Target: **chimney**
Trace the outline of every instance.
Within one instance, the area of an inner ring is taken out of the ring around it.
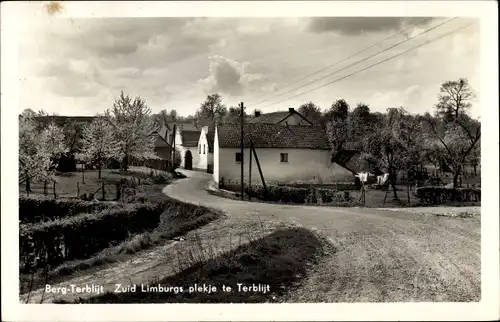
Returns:
[[[257,110],[256,111],[255,109],[254,114],[255,117],[259,117],[261,114],[261,112]]]
[[[293,108],[289,108],[289,113],[294,113],[295,111],[295,109]]]

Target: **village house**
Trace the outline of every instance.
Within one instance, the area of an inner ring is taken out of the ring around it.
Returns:
[[[240,126],[236,124],[224,124],[216,127],[214,141],[214,153],[213,157],[214,163],[213,175],[214,181],[218,186],[221,182],[236,181],[241,181],[241,162],[243,158],[244,165],[244,181],[249,180],[250,142],[252,142],[258,158],[265,181],[278,184],[314,183],[319,184],[325,184],[337,182],[353,181],[353,173],[336,163],[332,162],[332,152],[325,132],[320,126],[302,125],[291,125],[260,123],[251,123],[244,126],[244,149],[242,158],[240,144]],[[252,154],[252,170],[251,181],[257,183],[261,180],[255,157]]]
[[[286,111],[281,111],[262,114],[260,111],[255,110],[253,117],[248,120],[248,123],[261,123],[278,124],[301,125],[312,125],[314,124],[304,116],[298,112],[293,108],[289,108],[288,112]]]
[[[180,154],[181,158],[181,162],[180,167],[188,170],[192,170],[194,169],[193,165],[199,165],[200,161],[200,153],[198,153],[198,144],[200,137],[201,132],[195,126],[190,123],[176,123],[176,130],[174,142],[175,142],[175,147]]]
[[[172,157],[172,142],[173,138],[172,133],[172,126],[165,123],[161,127],[158,131],[153,133],[155,135],[154,150],[158,157],[159,157],[163,160],[167,160],[170,161]]]
[[[213,152],[214,152],[213,148],[215,128],[213,127],[204,126],[200,134],[198,144],[198,151],[199,157],[198,162],[193,165],[194,170],[204,171],[209,173],[213,173]]]

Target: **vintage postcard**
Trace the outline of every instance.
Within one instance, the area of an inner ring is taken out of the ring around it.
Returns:
[[[180,321],[301,320],[490,320],[499,318],[498,149],[498,17],[494,2],[341,1],[321,2],[61,2],[2,3],[2,318],[9,321],[108,320]]]

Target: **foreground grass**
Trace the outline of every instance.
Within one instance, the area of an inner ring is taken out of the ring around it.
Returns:
[[[199,207],[188,205],[165,196],[162,192],[164,185],[145,185],[140,187],[140,191],[136,197],[146,199],[150,201],[163,202],[165,205],[165,210],[160,219],[160,225],[152,231],[147,231],[143,233],[134,235],[125,241],[117,245],[103,250],[93,257],[86,259],[67,262],[48,271],[41,270],[32,274],[20,274],[20,288],[21,294],[26,293],[49,282],[56,283],[64,280],[70,276],[82,271],[86,271],[92,269],[96,269],[105,265],[125,260],[137,253],[151,248],[209,223],[221,217],[220,213],[204,207]]]
[[[335,250],[318,235],[303,228],[278,229],[270,234],[252,240],[248,243],[240,246],[231,251],[220,254],[213,249],[204,245],[201,239],[185,252],[183,259],[177,262],[177,272],[172,276],[159,280],[150,281],[150,283],[137,285],[135,291],[121,293],[109,292],[102,295],[89,298],[76,300],[75,303],[229,303],[259,303],[275,301],[279,297],[295,288],[307,274],[308,268],[318,262],[326,254]],[[170,291],[148,291],[146,287],[157,287],[161,286]],[[257,289],[244,290],[243,286],[253,286]],[[230,287],[232,291],[223,291],[223,286]],[[57,303],[70,303],[60,299]],[[194,286],[206,287],[204,291]]]

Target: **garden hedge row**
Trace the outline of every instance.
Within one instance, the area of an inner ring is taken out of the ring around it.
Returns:
[[[285,186],[267,185],[267,190],[261,185],[252,185],[250,191],[248,184],[244,184],[244,192],[251,197],[265,201],[300,204],[305,204],[350,202],[351,198],[349,192],[345,191],[338,191],[334,189],[316,188],[302,188]],[[231,190],[239,192],[239,190],[232,187]]]
[[[80,213],[90,213],[110,208],[117,208],[121,205],[114,203],[108,202],[86,201],[75,198],[63,198],[55,199],[51,197],[33,195],[29,197],[25,196],[19,196],[19,220],[23,223],[43,221],[73,216]]]
[[[481,202],[481,188],[447,188],[440,186],[429,186],[427,187],[421,187],[416,189],[416,194],[419,199],[421,204],[443,204],[449,202]]]
[[[33,268],[40,268],[48,264],[52,267],[68,260],[87,258],[101,250],[126,239],[132,234],[138,233],[157,227],[165,207],[163,203],[156,204],[130,204],[120,208],[106,209],[98,213],[84,214],[42,222],[24,224],[20,225],[20,262],[21,272],[25,272]]]

